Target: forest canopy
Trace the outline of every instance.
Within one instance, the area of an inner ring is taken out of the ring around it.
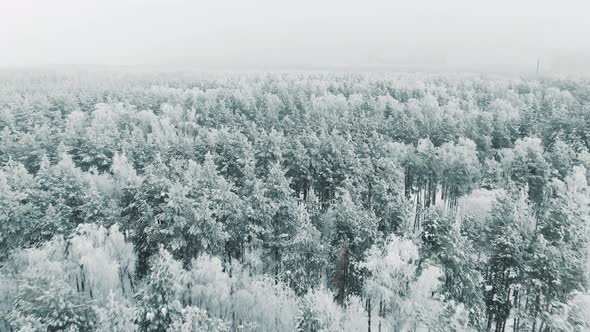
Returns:
[[[0,72],[0,331],[509,331],[590,331],[590,187],[590,81],[576,78],[509,77],[469,74],[409,74],[304,72],[272,73],[214,73],[81,69]]]

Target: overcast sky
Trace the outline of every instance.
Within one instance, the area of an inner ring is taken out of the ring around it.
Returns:
[[[239,1],[219,0],[202,1],[174,0],[0,0],[0,66],[11,66],[61,64],[133,65],[191,65],[199,67],[287,68],[337,66],[405,66],[424,70],[456,68],[473,70],[495,68],[533,70],[540,56],[542,69],[587,71],[590,67],[590,0],[584,0],[404,0],[371,0],[357,1],[335,0],[243,0]]]

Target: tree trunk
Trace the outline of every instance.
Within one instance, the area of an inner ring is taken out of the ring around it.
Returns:
[[[337,290],[336,299],[337,302],[342,305],[347,297],[348,279],[348,271],[350,262],[349,259],[349,244],[346,242],[340,245],[336,253],[336,258],[335,281]]]
[[[513,332],[517,332],[518,330],[518,323],[519,325],[518,318],[519,306],[520,298],[519,293],[520,292],[516,291],[514,293],[514,306],[517,310],[515,315],[514,317],[513,328]]]
[[[539,293],[537,293],[535,301],[535,309],[533,317],[532,332],[534,332],[536,331],[537,319],[537,314],[539,310],[539,302],[540,300],[539,295],[540,297]]]
[[[381,332],[381,321],[383,318],[383,300],[382,298],[379,302],[379,332]]]
[[[416,210],[414,226],[414,231],[418,230],[420,227],[420,217],[422,205],[421,196],[421,190],[418,190],[417,194],[416,195]]]
[[[407,199],[409,199],[411,196],[411,186],[412,188],[411,180],[411,176],[409,168],[406,168],[405,173],[405,179],[404,193]]]
[[[492,331],[491,330],[493,319],[493,314],[491,313],[489,313],[488,316],[487,328],[486,331],[488,332]]]
[[[371,299],[369,298],[367,299],[367,303],[368,321],[368,332],[371,332]]]
[[[432,204],[433,206],[436,205],[437,187],[438,185],[436,181],[435,180],[432,186]]]

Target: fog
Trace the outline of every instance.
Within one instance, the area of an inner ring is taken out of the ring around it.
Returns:
[[[542,72],[562,72],[587,73],[590,68],[590,2],[574,0],[553,1],[515,0],[479,1],[475,0],[357,1],[315,0],[284,1],[270,0],[215,1],[147,0],[64,0],[42,1],[22,0],[16,1],[0,0],[0,67],[52,65],[110,65],[191,66],[196,68],[261,69],[340,68],[386,68],[406,70],[444,70],[534,72],[539,58]]]

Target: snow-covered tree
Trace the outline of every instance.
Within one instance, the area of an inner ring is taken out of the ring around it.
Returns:
[[[181,264],[173,259],[171,254],[161,247],[160,248],[158,254],[154,256],[149,275],[146,278],[145,284],[141,290],[136,295],[137,302],[135,316],[135,321],[140,331],[174,331],[175,323],[182,319],[182,309],[177,297],[179,289],[179,281],[178,279],[182,272]]]

